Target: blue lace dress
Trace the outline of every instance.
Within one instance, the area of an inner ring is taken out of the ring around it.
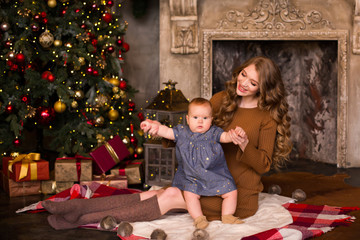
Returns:
[[[222,147],[220,144],[220,137],[223,131],[220,127],[212,126],[206,133],[195,133],[191,131],[187,125],[180,124],[173,128],[176,145],[176,156],[178,163],[178,167],[171,186],[177,187],[182,190],[191,192],[203,196],[210,196],[221,195],[236,190],[236,186],[231,174],[227,166]]]

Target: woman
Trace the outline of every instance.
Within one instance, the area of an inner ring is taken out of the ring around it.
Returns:
[[[263,57],[255,57],[247,61],[233,72],[232,79],[226,83],[226,90],[215,94],[211,100],[214,112],[214,123],[226,131],[239,126],[247,133],[242,137],[232,133],[233,143],[223,144],[227,164],[236,184],[238,192],[238,199],[235,217],[244,218],[254,215],[258,208],[258,195],[263,189],[260,176],[270,170],[271,166],[277,168],[281,166],[287,158],[291,150],[290,133],[290,119],[288,115],[288,105],[285,98],[285,91],[279,68],[270,59]],[[89,223],[100,222],[102,218],[111,215],[118,221],[144,221],[153,220],[173,209],[186,209],[186,204],[184,200],[182,191],[174,187],[170,187],[156,191],[149,191],[138,194],[123,195],[83,200],[78,199],[57,203],[49,201],[43,201],[43,207],[53,214],[48,217],[49,224],[56,229],[74,228]],[[210,220],[221,220],[222,197],[201,197],[200,201],[204,215]],[[152,135],[156,135],[158,128],[154,127],[143,130]]]

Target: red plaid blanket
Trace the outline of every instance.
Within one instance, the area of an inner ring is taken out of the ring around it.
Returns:
[[[250,236],[243,238],[243,240],[261,240],[265,239],[270,240],[280,240],[285,239],[290,236],[299,236],[295,239],[306,239],[322,235],[337,226],[349,226],[355,219],[355,218],[346,214],[352,211],[359,210],[359,207],[336,207],[324,205],[319,206],[315,205],[288,203],[283,205],[290,213],[293,219],[293,223],[284,227],[273,229]]]
[[[331,230],[335,227],[341,225],[346,226],[351,224],[356,218],[345,214],[359,209],[359,207],[336,207],[324,205],[320,206],[315,205],[288,203],[283,205],[290,213],[293,218],[293,223],[284,227],[273,229],[250,236],[241,239],[246,240],[268,240],[305,239],[319,236]],[[95,182],[89,186],[75,184],[73,187],[55,195],[51,196],[48,200],[59,201],[63,201],[76,198],[91,198],[122,194],[130,194],[141,191],[134,189],[118,189],[111,187],[109,187]],[[41,201],[18,210],[17,213],[24,212],[33,212],[46,211],[42,208]],[[89,228],[100,229],[98,223],[81,226],[85,228]],[[133,236],[121,239],[125,240],[133,240],[144,239],[144,238],[132,235]]]

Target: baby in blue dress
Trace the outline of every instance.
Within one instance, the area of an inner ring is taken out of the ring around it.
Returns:
[[[227,143],[232,142],[231,134],[235,134],[243,137],[245,133],[240,126],[225,133],[220,127],[212,125],[212,107],[210,102],[203,98],[195,98],[190,103],[188,107],[188,113],[186,117],[188,126],[180,124],[172,128],[162,125],[157,122],[148,119],[142,122],[140,126],[145,132],[172,140],[176,141],[176,156],[178,163],[178,167],[171,185],[184,191],[184,196],[188,211],[194,220],[194,224],[197,228],[202,229],[206,228],[209,224],[201,209],[200,200],[200,196],[215,196],[219,195],[223,198],[222,209],[222,223],[238,224],[244,222],[233,215],[235,213],[237,202],[237,188],[230,172],[227,166],[222,147],[219,143]]]

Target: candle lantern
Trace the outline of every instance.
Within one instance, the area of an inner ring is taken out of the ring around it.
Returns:
[[[177,164],[175,153],[175,145],[173,141],[168,140],[155,137],[146,136],[146,142],[144,143],[145,157],[145,184],[152,186],[163,186],[171,184],[173,178],[176,170]],[[175,88],[176,83],[170,80],[165,83],[166,87],[158,93],[150,104],[145,108],[144,112],[146,118],[159,121],[160,123],[172,128],[178,124],[186,124],[186,119],[187,109],[189,102],[182,93],[181,91]]]

